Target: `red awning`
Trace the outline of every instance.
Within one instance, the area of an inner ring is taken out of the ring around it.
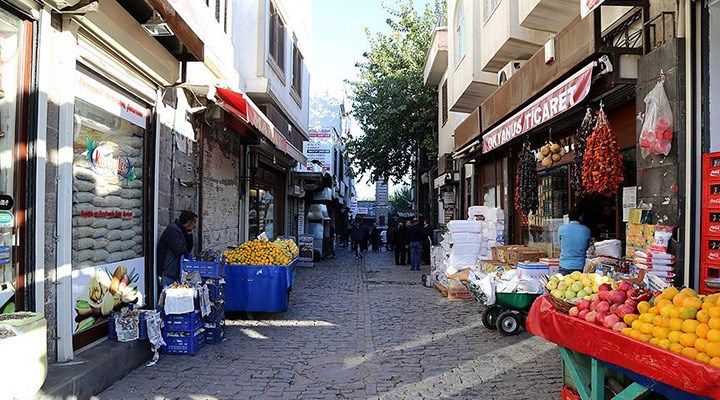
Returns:
[[[276,129],[272,123],[245,94],[226,89],[215,87],[215,94],[207,96],[225,110],[244,122],[253,127],[274,144],[277,149],[287,154],[297,161],[302,165],[306,164],[307,160],[303,153],[290,143],[280,131]]]

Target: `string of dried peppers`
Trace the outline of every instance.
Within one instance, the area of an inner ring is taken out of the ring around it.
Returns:
[[[531,150],[529,142],[525,141],[518,168],[517,183],[517,208],[527,214],[532,211],[536,211],[539,207],[538,184],[539,183],[537,171],[536,157]]]
[[[619,150],[616,138],[609,125],[606,114],[601,106],[597,114],[597,121],[592,133],[588,138],[583,161],[582,174],[582,182],[586,191],[591,194],[598,194],[609,197],[615,195],[624,179],[623,162],[622,156]]]
[[[583,185],[582,178],[582,173],[584,156],[586,149],[588,137],[592,134],[593,128],[593,123],[594,119],[592,114],[592,110],[588,107],[585,117],[576,132],[574,144],[574,148],[575,156],[571,165],[571,186],[578,194],[580,196],[584,195],[586,191]]]

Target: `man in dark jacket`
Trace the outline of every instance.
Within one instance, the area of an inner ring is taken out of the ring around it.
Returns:
[[[422,264],[426,265],[430,265],[431,247],[434,243],[433,238],[433,234],[434,230],[430,224],[425,221],[424,216],[419,216],[419,224],[423,230],[424,238],[422,244]]]
[[[417,218],[412,221],[412,225],[408,228],[407,239],[409,243],[409,250],[411,267],[411,271],[419,271],[421,266],[422,246],[425,236],[422,226]]]
[[[395,252],[395,265],[406,265],[407,261],[407,251],[408,251],[406,247],[407,243],[407,229],[401,221],[394,233],[393,237],[394,241],[393,243]]]
[[[355,257],[357,258],[361,257],[363,252],[367,251],[368,245],[368,241],[370,236],[368,231],[358,218],[353,225],[351,229],[352,248],[355,252]]]
[[[178,219],[166,228],[160,238],[157,249],[157,260],[158,274],[161,278],[161,284],[164,289],[180,279],[180,264],[182,257],[191,253],[193,246],[193,236],[192,231],[195,227],[197,222],[197,215],[189,210],[182,211]]]

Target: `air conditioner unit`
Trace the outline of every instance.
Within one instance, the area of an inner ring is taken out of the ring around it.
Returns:
[[[512,76],[519,70],[526,61],[524,60],[512,60],[501,69],[498,73],[498,86],[502,85]]]
[[[76,6],[82,0],[47,0],[46,3],[47,3],[52,7],[58,10],[61,10],[65,8]]]

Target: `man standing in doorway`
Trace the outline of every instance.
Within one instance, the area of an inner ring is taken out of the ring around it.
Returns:
[[[420,271],[421,261],[422,246],[424,238],[423,227],[415,217],[408,231],[408,237],[410,257],[411,267],[411,271]]]
[[[558,230],[558,236],[560,244],[560,272],[564,275],[568,274],[574,271],[583,271],[585,264],[587,251],[590,243],[591,235],[590,229],[586,226],[582,224],[583,217],[579,210],[574,209],[569,214],[569,218],[570,222],[561,226]]]
[[[191,211],[183,210],[176,221],[170,224],[164,231],[160,238],[157,249],[157,260],[158,274],[161,278],[161,285],[164,289],[180,279],[180,264],[183,256],[191,254],[193,247],[193,231],[197,222],[197,215]]]

